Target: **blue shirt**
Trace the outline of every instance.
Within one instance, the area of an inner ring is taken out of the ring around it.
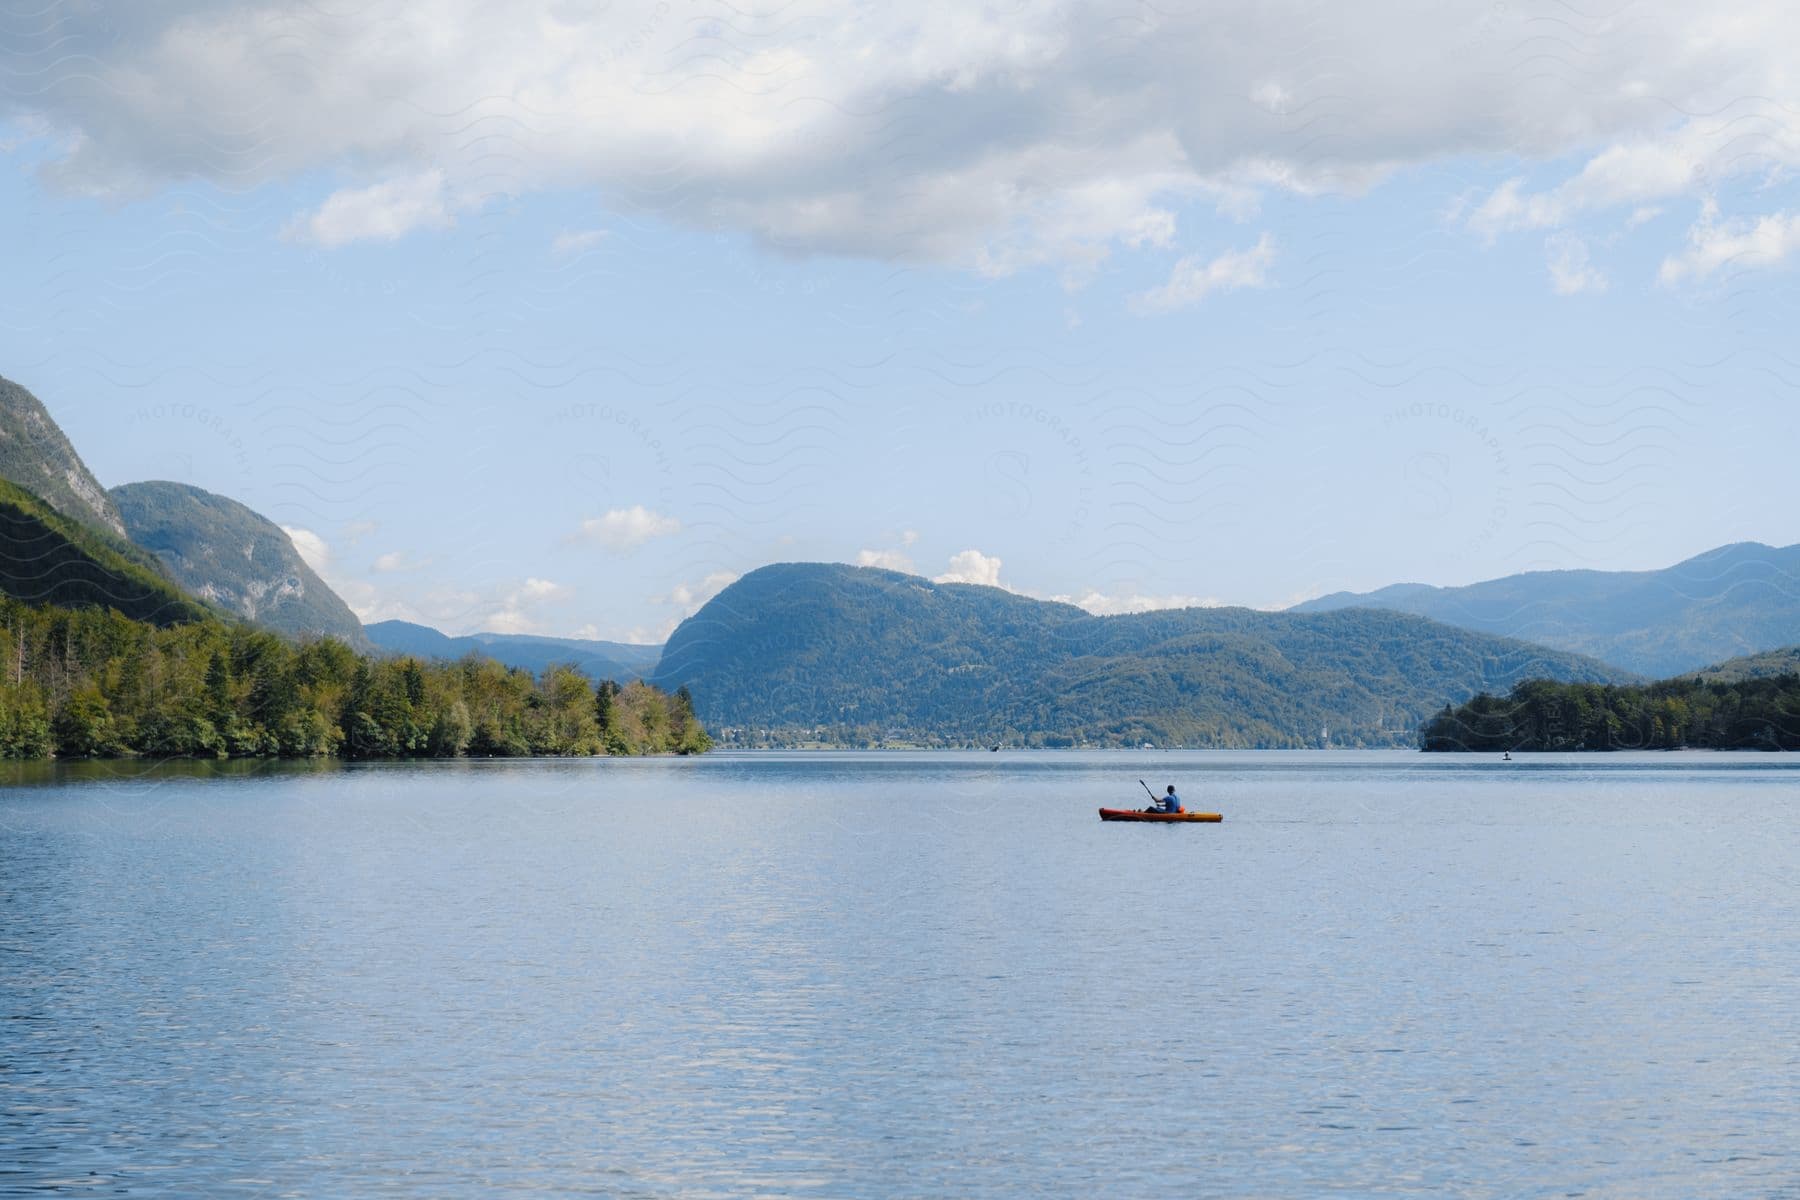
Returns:
[[[1168,813],[1178,813],[1184,811],[1178,796],[1172,792],[1165,795],[1161,801],[1161,811]]]

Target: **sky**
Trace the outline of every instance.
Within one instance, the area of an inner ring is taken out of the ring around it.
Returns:
[[[1332,3],[734,4],[172,0],[154,5],[0,4],[0,372],[38,394],[104,484],[174,478],[235,498],[275,520],[364,620],[410,619],[444,628],[656,641],[739,574],[778,560],[859,562],[1063,599],[1102,613],[1217,602],[1279,608],[1325,592],[1413,581],[1452,585],[1537,568],[1655,568],[1732,541],[1799,542],[1800,351],[1792,348],[1800,166],[1800,14],[1783,4]]]

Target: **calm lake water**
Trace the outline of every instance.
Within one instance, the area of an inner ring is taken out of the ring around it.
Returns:
[[[1795,756],[1427,757],[1415,754],[723,754],[695,760],[145,768],[117,764],[15,769],[0,785],[0,1192],[237,1197],[430,1195],[1209,1196],[1800,1197],[1800,763]],[[1142,801],[1139,777],[1227,815],[1221,826],[1102,825],[1094,808]]]

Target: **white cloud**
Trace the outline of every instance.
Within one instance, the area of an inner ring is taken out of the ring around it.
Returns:
[[[683,616],[691,615],[720,592],[740,577],[737,573],[729,571],[711,572],[696,584],[681,583],[676,585],[668,594],[654,598],[656,603],[673,605],[680,609]]]
[[[970,549],[951,555],[946,573],[934,577],[934,582],[977,584],[1004,589],[999,577],[1003,561],[999,557],[987,555],[976,549]]]
[[[542,578],[530,577],[509,595],[509,601],[516,604],[536,603],[552,599],[566,598],[572,594],[572,589],[560,584]]]
[[[597,247],[609,236],[608,231],[603,229],[578,231],[563,231],[557,234],[552,243],[552,252],[560,256],[571,256]]]
[[[1659,280],[1665,284],[1675,284],[1690,280],[1702,280],[1727,267],[1746,269],[1776,265],[1800,248],[1800,212],[1775,213],[1757,217],[1718,222],[1715,209],[1709,206],[1689,232],[1687,248],[1665,259],[1659,269]]]
[[[1268,270],[1277,254],[1272,236],[1265,232],[1253,248],[1228,251],[1210,260],[1195,255],[1185,256],[1175,264],[1168,281],[1160,287],[1141,293],[1133,298],[1133,307],[1140,312],[1160,313],[1192,305],[1214,292],[1266,286]]]
[[[373,560],[372,569],[379,573],[391,573],[417,570],[426,565],[429,560],[416,560],[403,551],[392,551],[380,555]]]
[[[329,545],[318,533],[302,527],[281,526],[304,562],[315,572],[323,576],[331,565],[331,553]]]
[[[916,567],[911,558],[899,549],[888,549],[878,550],[864,549],[859,551],[856,564],[863,567],[872,567],[912,574],[916,572]]]
[[[1172,246],[1180,204],[1208,197],[1224,215],[1244,218],[1265,194],[1357,194],[1409,164],[1509,156],[1526,173],[1473,207],[1467,223],[1484,234],[1557,227],[1582,211],[1715,190],[1717,181],[1800,165],[1800,76],[1788,63],[1800,32],[1800,9],[1771,1],[1716,8],[1677,0],[1636,0],[1626,18],[1574,16],[1556,0],[1487,5],[1238,0],[1184,7],[1101,0],[982,6],[939,0],[864,7],[800,0],[702,29],[672,8],[541,0],[497,7],[479,0],[370,0],[340,11],[301,0],[172,0],[154,5],[59,6],[55,35],[0,49],[7,76],[37,82],[0,94],[0,119],[41,132],[50,183],[82,193],[132,197],[196,177],[244,192],[266,181],[335,173],[345,185],[293,233],[329,246],[447,225],[464,206],[551,189],[591,188],[615,210],[747,233],[780,250],[949,263],[997,274],[1051,262],[1076,283],[1118,246]]]
[[[327,247],[338,247],[357,240],[393,241],[419,229],[445,229],[454,223],[446,202],[444,171],[435,168],[365,187],[341,190],[331,195],[315,213],[292,220],[282,233],[289,239],[312,242]]]
[[[1606,290],[1607,281],[1603,273],[1591,264],[1588,247],[1585,240],[1567,231],[1560,231],[1546,240],[1547,263],[1553,290],[1557,295],[1572,295],[1584,292],[1597,292]]]
[[[1178,594],[1157,595],[1135,594],[1108,595],[1093,589],[1081,595],[1056,595],[1048,598],[1054,601],[1075,605],[1095,615],[1113,615],[1195,607],[1217,607],[1223,603],[1218,598]]]
[[[570,599],[573,595],[573,589],[543,578],[530,577],[505,593],[497,610],[489,613],[479,621],[479,628],[489,632],[519,634],[541,632],[541,625],[534,611],[543,604]]]
[[[1624,227],[1632,229],[1661,211],[1655,202],[1682,195],[1707,195],[1726,179],[1800,165],[1800,125],[1774,110],[1774,101],[1743,100],[1741,94],[1728,97],[1738,119],[1688,121],[1670,129],[1633,135],[1605,147],[1590,157],[1576,174],[1551,187],[1530,192],[1522,178],[1508,180],[1493,191],[1468,217],[1468,227],[1491,240],[1505,232],[1562,227],[1589,213],[1632,206]],[[1788,106],[1800,102],[1800,94],[1790,85],[1776,85],[1789,95]]]
[[[640,504],[627,508],[611,509],[600,517],[586,519],[581,524],[577,539],[596,542],[615,553],[635,549],[651,539],[678,534],[682,527],[680,519],[653,511]]]

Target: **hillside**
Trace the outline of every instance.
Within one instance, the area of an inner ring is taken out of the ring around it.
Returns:
[[[1407,583],[1364,594],[1336,593],[1294,607],[1293,613],[1314,613],[1369,606],[1415,614],[1471,630],[1514,637],[1591,656],[1649,676],[1674,676],[1727,659],[1800,642],[1800,546],[1776,548],[1758,543],[1741,543],[1722,547],[1665,569],[1638,572],[1560,571],[1525,573],[1452,589]]]
[[[1757,654],[1731,659],[1690,673],[1689,678],[1709,683],[1730,683],[1748,680],[1774,678],[1790,675],[1800,675],[1800,646],[1789,646]]]
[[[1635,686],[1611,687],[1540,680],[1519,683],[1507,696],[1480,695],[1459,706],[1444,709],[1421,728],[1419,745],[1425,751],[1494,753],[1520,751],[1573,752],[1682,749],[1800,751],[1800,675],[1784,674],[1710,682],[1692,676]]]
[[[68,608],[111,607],[133,619],[161,626],[206,618],[209,612],[158,572],[142,550],[96,526],[67,517],[36,496],[11,482],[0,481],[0,592],[29,604],[52,604]]]
[[[122,485],[110,493],[131,540],[156,554],[176,581],[198,596],[266,628],[292,636],[334,636],[358,648],[368,648],[361,624],[348,607],[303,561],[286,533],[277,525],[237,501],[184,484],[160,481]]]
[[[66,517],[102,528],[118,536],[126,536],[123,521],[103,487],[96,480],[38,398],[20,385],[0,376],[0,478],[15,483]]]
[[[662,655],[662,646],[600,641],[486,633],[452,637],[430,627],[392,619],[365,626],[367,637],[375,647],[393,653],[452,660],[474,653],[510,666],[538,672],[553,664],[572,664],[596,679],[633,680],[649,673]]]
[[[1411,745],[1420,721],[1450,703],[1530,677],[1617,681],[1626,675],[1595,661],[1399,614],[1360,610],[1309,616],[1235,609],[1191,609],[1107,617],[986,587],[934,583],[890,571],[828,564],[782,564],[753,571],[726,589],[675,631],[651,680],[664,688],[690,685],[702,718],[714,729],[737,730],[740,740],[858,742],[887,740],[1062,745],[1310,746],[1328,725],[1333,745]]]

